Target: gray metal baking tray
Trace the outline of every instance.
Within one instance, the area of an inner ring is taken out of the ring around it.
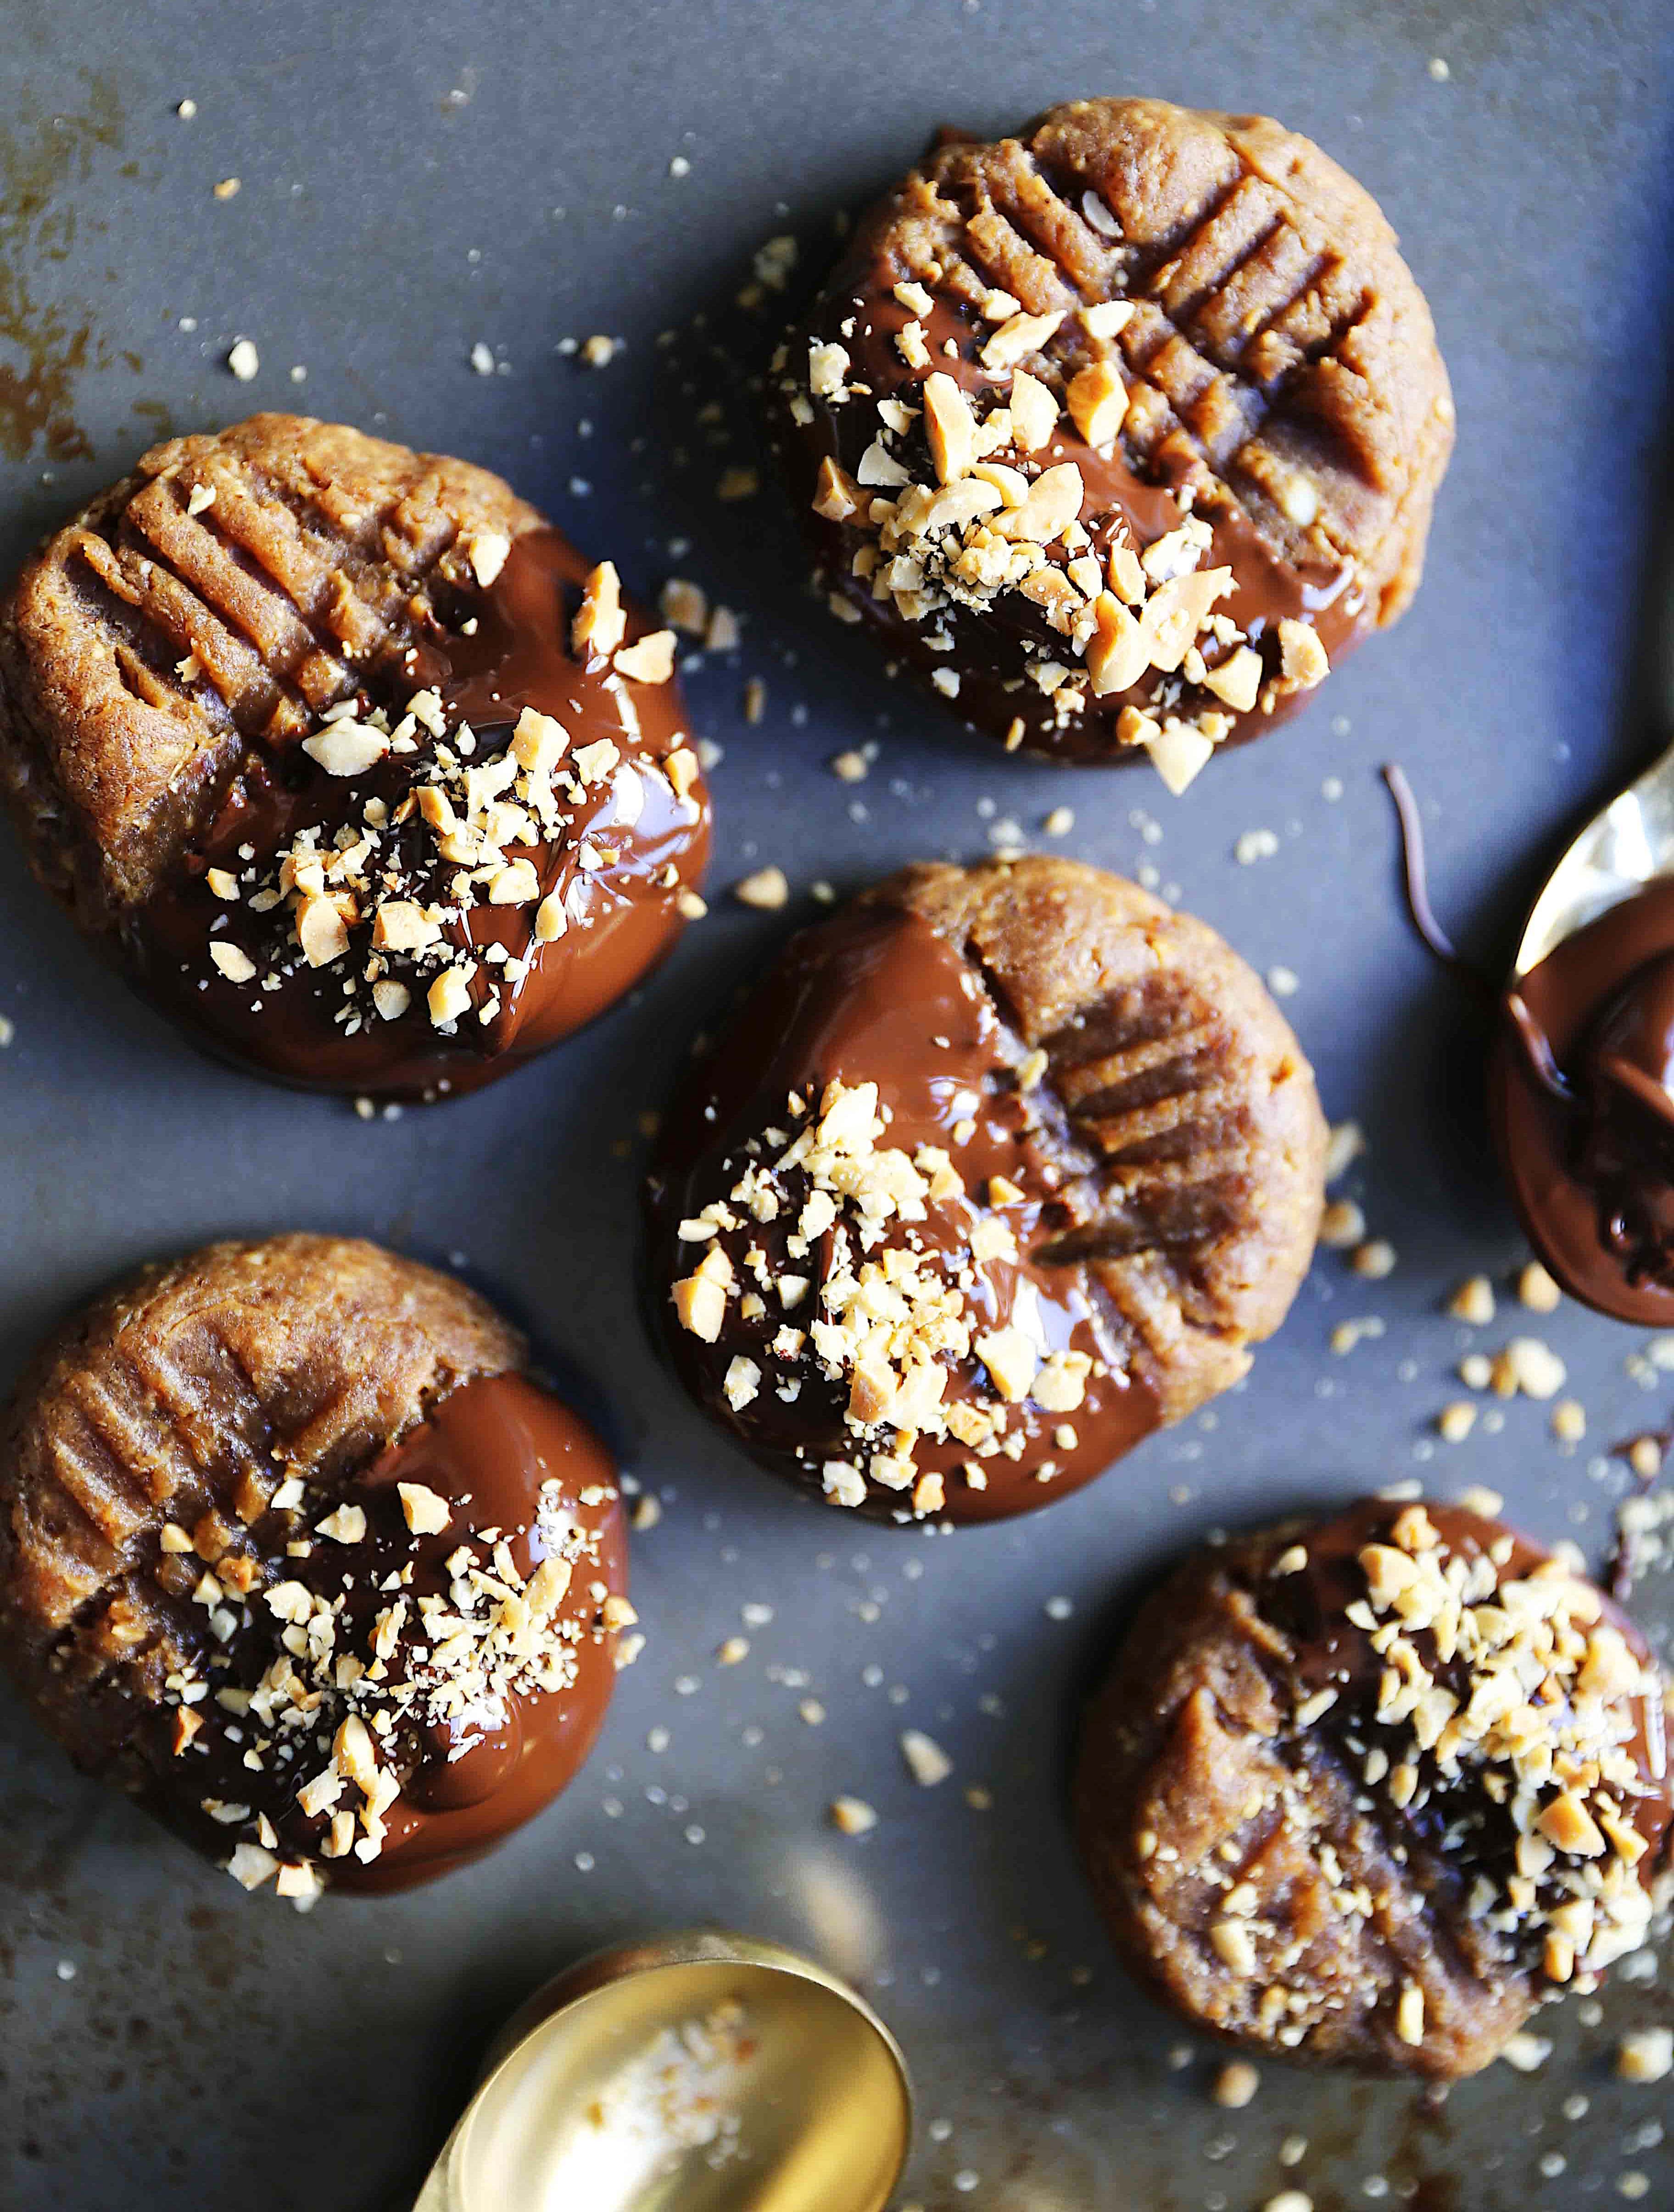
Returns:
[[[1519,2212],[1674,2199],[1668,2095],[1610,2078],[1615,2036],[1674,2013],[1669,1972],[1550,2015],[1554,2053],[1533,2080],[1500,2065],[1447,2098],[1269,2069],[1244,2112],[1209,2101],[1214,2059],[1136,1994],[1110,1960],[1068,1848],[1060,1789],[1074,1699],[1143,1577],[1205,1530],[1404,1477],[1494,1486],[1531,1531],[1604,1553],[1628,1474],[1609,1445],[1667,1419],[1674,1388],[1632,1332],[1572,1308],[1469,1333],[1440,1310],[1457,1279],[1523,1256],[1484,1146],[1477,1015],[1403,922],[1379,761],[1399,758],[1424,801],[1439,907],[1490,964],[1564,829],[1644,757],[1655,734],[1642,636],[1674,365],[1674,24],[1664,0],[816,0],[215,7],[202,0],[11,0],[0,16],[0,550],[8,562],[158,434],[293,404],[494,465],[643,592],[680,572],[740,611],[745,643],[689,680],[696,724],[719,744],[717,886],[776,860],[800,895],[784,917],[715,902],[665,971],[583,1039],[475,1098],[388,1121],[273,1090],[195,1058],[102,970],[0,851],[0,1359],[8,1376],[51,1318],[131,1262],[223,1232],[329,1224],[462,1262],[532,1320],[608,1400],[628,1462],[667,1509],[635,1549],[635,1594],[651,1634],[582,1780],[494,1859],[426,1893],[313,1913],[250,1899],[61,1764],[13,1700],[0,1697],[0,2193],[8,2207],[380,2210],[407,2202],[498,2018],[566,1958],[641,1929],[713,1917],[813,1948],[860,1981],[908,2047],[926,2119],[905,2195],[937,2212],[1241,2212],[1292,2185],[1326,2212],[1377,2203]],[[1068,804],[1068,850],[1154,880],[1297,987],[1288,1002],[1334,1117],[1358,1119],[1370,1147],[1345,1182],[1399,1265],[1371,1284],[1326,1254],[1245,1388],[1038,1518],[947,1539],[861,1526],[782,1493],[709,1433],[657,1367],[635,1309],[636,1111],[657,1102],[690,1026],[780,939],[815,876],[852,886],[916,854],[969,854]],[[1458,399],[1459,439],[1417,605],[1281,735],[1220,763],[1178,804],[1146,772],[1070,773],[973,751],[804,596],[793,524],[773,494],[719,506],[715,479],[749,452],[763,321],[731,305],[766,238],[792,233],[813,270],[835,226],[945,121],[999,130],[1056,98],[1110,88],[1274,112],[1320,140],[1383,199],[1434,306]],[[1530,1401],[1457,1447],[1432,1435],[1462,1349],[1523,1332],[1562,1353],[1589,1434],[1566,1453]],[[904,1724],[928,1729],[956,1761],[943,1787],[916,1788],[895,1749]],[[845,1840],[822,1817],[839,1789],[876,1804],[877,1829]],[[746,1604],[774,1608],[739,1667],[712,1661]],[[876,741],[866,783],[834,781],[830,756]],[[1638,1606],[1666,1641],[1674,1590],[1651,1577]],[[563,349],[597,331],[625,342],[603,371]],[[1331,1330],[1367,1316],[1384,1327],[1339,1357]],[[241,335],[261,360],[247,384],[223,365]],[[1260,828],[1278,849],[1240,865],[1238,840]],[[740,709],[749,676],[768,686],[758,726]]]

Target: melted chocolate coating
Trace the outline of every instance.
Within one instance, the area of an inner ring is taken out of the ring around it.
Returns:
[[[452,605],[372,698],[399,718],[412,692],[437,690],[449,727],[468,720],[479,763],[504,751],[523,707],[555,717],[570,734],[569,754],[607,738],[637,769],[636,795],[613,777],[564,806],[558,835],[548,842],[506,848],[506,858],[533,862],[542,896],[561,896],[569,927],[552,942],[534,942],[531,905],[473,904],[448,920],[445,941],[478,957],[470,1009],[448,1035],[432,1025],[424,999],[429,975],[394,972],[413,987],[408,1008],[393,1020],[374,1012],[362,938],[342,960],[315,969],[306,963],[283,903],[265,914],[218,899],[204,880],[210,868],[238,872],[287,848],[300,830],[317,826],[327,853],[338,830],[362,825],[368,800],[393,810],[433,769],[436,741],[423,731],[417,752],[388,756],[359,775],[333,776],[295,744],[249,760],[174,884],[144,909],[137,949],[148,988],[180,1024],[217,1054],[298,1087],[395,1097],[427,1097],[474,1089],[541,1052],[610,1006],[665,955],[683,927],[678,899],[701,875],[709,844],[708,801],[701,782],[679,799],[660,766],[686,738],[679,686],[624,681],[600,660],[576,661],[566,649],[570,615],[590,566],[557,531],[545,528],[519,536],[492,586]],[[386,831],[379,860],[397,859],[415,896],[447,904],[452,872],[416,818]],[[209,961],[210,944],[234,946],[256,964],[256,979],[234,983]],[[512,974],[483,957],[501,946],[527,971]],[[491,1019],[478,1018],[491,988],[499,994]],[[630,614],[630,641],[648,626]],[[582,866],[584,848],[602,864]]]
[[[291,1578],[339,1607],[337,1650],[370,1656],[374,1617],[391,1602],[390,1577],[410,1600],[451,1592],[450,1561],[464,1544],[490,1571],[499,1537],[526,1582],[574,1525],[587,1537],[558,1612],[575,1669],[568,1688],[510,1693],[496,1708],[441,1724],[400,1723],[379,1749],[402,1783],[375,1858],[321,1856],[331,1814],[307,1814],[295,1792],[326,1763],[338,1714],[287,1738],[253,1771],[245,1757],[264,1734],[256,1722],[228,1714],[212,1695],[194,1708],[204,1724],[180,1754],[171,1752],[172,1712],[155,1716],[148,1804],[172,1826],[219,1860],[240,1840],[254,1840],[259,1816],[271,1822],[280,1857],[312,1862],[335,1888],[381,1892],[424,1881],[479,1856],[559,1796],[580,1770],[600,1729],[614,1683],[614,1634],[600,1624],[594,1584],[618,1595],[626,1589],[626,1528],[609,1454],[577,1415],[526,1376],[507,1372],[461,1385],[346,1486],[344,1498],[366,1513],[364,1538],[345,1545],[316,1534],[307,1558],[278,1558],[273,1579]],[[252,1688],[279,1653],[279,1622],[256,1593],[242,1626],[220,1650],[214,1686]],[[397,1484],[422,1484],[451,1503],[450,1520],[441,1532],[415,1535],[406,1525]],[[204,1811],[204,1798],[249,1808],[247,1820],[223,1825]],[[408,1647],[402,1644],[389,1664],[399,1682]]]
[[[668,1115],[649,1190],[650,1281],[671,1359],[688,1391],[762,1466],[819,1493],[826,1461],[867,1462],[867,1451],[843,1420],[849,1385],[827,1375],[807,1346],[788,1358],[771,1347],[782,1322],[807,1325],[832,1261],[830,1231],[804,1261],[785,1253],[807,1184],[794,1170],[783,1178],[790,1200],[776,1222],[752,1221],[719,1240],[748,1284],[745,1253],[760,1247],[771,1275],[800,1271],[815,1278],[803,1307],[787,1315],[770,1294],[763,1315],[749,1321],[732,1302],[718,1340],[706,1344],[672,1318],[668,1288],[697,1256],[677,1227],[727,1194],[754,1158],[776,1160],[785,1146],[759,1143],[765,1128],[788,1132],[787,1097],[794,1091],[816,1109],[827,1083],[874,1084],[890,1121],[881,1142],[912,1156],[922,1145],[946,1149],[966,1187],[965,1196],[930,1202],[925,1220],[892,1224],[888,1241],[923,1255],[943,1279],[959,1281],[977,1333],[1007,1327],[1026,1291],[1034,1292],[1047,1350],[1082,1352],[1093,1360],[1082,1402],[1066,1416],[1028,1403],[1001,1408],[1024,1449],[977,1458],[987,1486],[972,1488],[962,1470],[974,1457],[968,1443],[921,1435],[912,1455],[918,1470],[944,1477],[947,1503],[936,1516],[968,1522],[1029,1511],[1088,1481],[1159,1425],[1154,1395],[1128,1368],[1084,1267],[1051,1258],[1053,1241],[1071,1225],[1056,1189],[1085,1165],[1045,1090],[1020,1092],[1014,1071],[1025,1057],[969,963],[924,920],[886,906],[858,906],[800,934],[688,1079]],[[1022,1194],[1002,1212],[1015,1237],[1016,1257],[972,1265],[971,1239],[989,1178],[998,1176]],[[1001,1409],[998,1394],[975,1357],[949,1364],[945,1402]],[[758,1395],[741,1411],[727,1396],[727,1371],[738,1357],[755,1359],[765,1377]],[[908,1496],[872,1482],[864,1510],[907,1519]],[[955,1130],[968,1119],[975,1127],[963,1143]],[[1067,1420],[1075,1441],[1056,1441]]]
[[[1085,711],[1058,721],[1050,696],[1024,676],[1029,654],[1040,649],[1074,665],[1067,641],[1015,590],[1004,592],[980,615],[958,605],[933,621],[909,622],[852,567],[869,533],[815,514],[810,505],[821,461],[829,458],[854,476],[878,426],[874,404],[855,399],[838,406],[816,402],[805,425],[785,412],[780,434],[792,488],[825,585],[855,607],[887,647],[926,675],[953,667],[960,678],[955,708],[970,726],[1003,738],[1020,718],[1023,749],[1080,763],[1132,760],[1142,749],[1118,743],[1114,726],[1124,706],[1189,718],[1205,711],[1231,721],[1223,744],[1247,743],[1292,714],[1309,694],[1268,688],[1278,672],[1277,624],[1286,617],[1309,623],[1333,665],[1377,624],[1377,607],[1356,582],[1353,566],[1299,568],[1272,548],[1224,485],[1208,480],[1189,448],[1167,447],[1152,479],[1130,466],[1119,438],[1108,453],[1088,447],[1062,414],[1049,442],[1026,457],[1043,469],[1070,462],[1080,470],[1084,489],[1080,518],[1102,567],[1115,540],[1143,550],[1196,514],[1214,532],[1199,567],[1231,568],[1233,587],[1219,605],[1262,655],[1267,677],[1256,708],[1236,714],[1204,686],[1147,672],[1130,690],[1089,699]],[[892,295],[901,271],[886,260],[843,267],[822,298],[813,322],[790,340],[788,380],[801,376],[809,343],[840,343],[850,356],[855,384],[922,409],[922,383],[938,371],[953,378],[979,415],[1005,400],[1014,372],[988,370],[978,356],[995,326],[942,296],[920,318]],[[897,443],[916,482],[936,483],[922,416]],[[896,345],[897,334],[915,319],[922,324],[930,356],[921,369],[909,368]],[[946,622],[953,650],[937,651],[929,639]],[[1211,668],[1231,649],[1208,644],[1203,657]]]
[[[1502,1164],[1525,1231],[1546,1266],[1569,1293],[1601,1311],[1644,1326],[1665,1327],[1674,1321],[1674,1097],[1666,1087],[1674,1073],[1674,880],[1658,879],[1573,934],[1519,981],[1505,1001],[1490,1066],[1489,1103]]]

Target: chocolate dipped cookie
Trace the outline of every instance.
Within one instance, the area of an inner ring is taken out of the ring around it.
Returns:
[[[0,1422],[0,1657],[41,1721],[82,1769],[118,1785],[242,1882],[308,1901],[324,1884],[358,1891],[405,1887],[473,1859],[543,1808],[577,1773],[604,1719],[626,1624],[624,1522],[611,1456],[585,1423],[527,1371],[524,1340],[459,1282],[362,1242],[294,1235],[210,1248],[125,1282],[61,1327],[39,1350]]]
[[[35,555],[0,608],[0,778],[35,872],[144,994],[209,1049],[285,1083],[379,1097],[433,1097],[477,1086],[543,1049],[612,1003],[663,956],[692,908],[708,840],[707,802],[673,671],[673,638],[625,605],[612,564],[590,564],[504,483],[484,470],[304,418],[271,414],[158,447]]]
[[[1193,1555],[1142,1607],[1087,1718],[1074,1788],[1079,1842],[1098,1902],[1120,1952],[1140,1979],[1201,2029],[1255,2051],[1371,2071],[1451,2079],[1487,2066],[1543,1999],[1592,1984],[1609,1963],[1644,1942],[1674,1820],[1661,1681],[1645,1642],[1629,1620],[1571,1564],[1464,1507],[1370,1500],[1319,1523],[1294,1522]]]
[[[831,1504],[897,1520],[983,1521],[1034,1509],[1086,1483],[1159,1425],[1178,1419],[1245,1373],[1251,1345],[1277,1328],[1309,1263],[1321,1208],[1325,1130],[1308,1063],[1259,980],[1214,933],[1122,879],[1063,859],[908,867],[793,941],[696,1064],[665,1116],[649,1188],[649,1285],[670,1358],[693,1399],[762,1464]]]
[[[1371,196],[1317,147],[1267,118],[1197,112],[1151,99],[1068,102],[995,144],[944,132],[926,160],[862,219],[848,252],[776,362],[775,428],[792,498],[807,516],[831,608],[917,671],[971,727],[1026,750],[1087,763],[1149,755],[1172,790],[1181,791],[1219,746],[1257,737],[1294,709],[1369,631],[1395,621],[1417,586],[1434,495],[1452,446],[1453,408],[1428,309]]]

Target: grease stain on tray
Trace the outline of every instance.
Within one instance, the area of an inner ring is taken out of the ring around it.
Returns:
[[[39,447],[53,462],[89,457],[92,441],[74,414],[75,389],[84,371],[109,368],[119,360],[137,374],[141,358],[101,332],[86,301],[64,296],[55,274],[70,260],[84,227],[102,230],[104,223],[84,215],[72,195],[89,180],[100,156],[123,148],[125,122],[115,84],[110,77],[87,71],[77,112],[14,113],[0,123],[0,453],[21,461]]]

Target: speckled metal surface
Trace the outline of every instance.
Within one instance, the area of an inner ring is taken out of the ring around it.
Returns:
[[[0,1699],[0,2197],[9,2207],[388,2208],[408,2202],[495,2023],[545,1974],[591,1945],[709,1917],[807,1946],[860,1981],[906,2045],[926,2116],[907,2193],[935,2212],[1240,2212],[1296,2185],[1324,2212],[1377,2201],[1481,2212],[1674,2197],[1667,2094],[1610,2079],[1616,2035],[1674,2012],[1673,1969],[1549,2016],[1555,2053],[1532,2081],[1501,2065],[1446,2100],[1271,2069],[1245,2112],[1209,2101],[1214,2065],[1113,1968],[1075,1873],[1061,1803],[1076,1695],[1141,1579],[1205,1530],[1407,1476],[1494,1485],[1526,1528],[1604,1553],[1628,1474],[1610,1444],[1668,1420],[1674,1376],[1626,1365],[1642,1340],[1578,1309],[1528,1316],[1502,1287],[1523,1253],[1485,1151],[1478,1012],[1407,930],[1379,762],[1399,757],[1425,803],[1439,908],[1491,965],[1564,829],[1649,753],[1657,709],[1642,654],[1674,340],[1674,33],[1664,0],[1474,0],[1393,8],[1384,0],[724,0],[456,8],[307,0],[258,12],[182,0],[10,5],[0,58],[0,526],[7,562],[159,433],[293,404],[491,463],[643,590],[683,572],[740,611],[745,645],[691,678],[697,726],[719,743],[717,885],[763,862],[854,885],[913,854],[980,852],[1000,824],[1074,808],[1064,848],[1156,881],[1298,988],[1288,1002],[1334,1117],[1357,1117],[1371,1147],[1345,1182],[1399,1264],[1373,1284],[1327,1253],[1245,1389],[1040,1517],[946,1540],[860,1526],[782,1493],[709,1434],[657,1368],[635,1310],[636,1111],[657,1101],[687,1030],[794,921],[716,902],[665,972],[583,1040],[476,1098],[374,1123],[197,1060],[93,962],[6,854],[0,869],[0,1009],[17,1030],[0,1060],[0,1356],[9,1374],[48,1320],[130,1262],[225,1231],[330,1224],[463,1263],[529,1318],[606,1400],[627,1461],[667,1508],[635,1550],[636,1595],[651,1634],[580,1784],[492,1861],[424,1893],[295,1915],[234,1887],[62,1765],[12,1700]],[[764,322],[731,306],[764,240],[789,230],[817,268],[837,211],[888,179],[940,121],[1003,128],[1057,96],[1109,88],[1275,112],[1318,138],[1384,200],[1434,305],[1458,399],[1459,441],[1417,606],[1281,736],[1220,763],[1178,804],[1143,772],[1055,772],[970,750],[802,594],[793,526],[774,494],[718,506],[721,468],[746,461]],[[1543,1406],[1519,1400],[1458,1447],[1433,1438],[1460,1352],[1526,1332],[1562,1353],[1589,1436],[1561,1451]],[[1440,1311],[1451,1285],[1480,1268],[1502,1285],[1499,1319],[1473,1334]],[[925,1727],[954,1758],[953,1782],[917,1789],[895,1748],[903,1725]],[[874,1802],[878,1828],[848,1841],[822,1820],[839,1789]],[[746,1605],[772,1607],[738,1667],[713,1663]],[[602,372],[559,349],[598,331],[626,342]],[[1638,1609],[1666,1642],[1674,1589],[1652,1577]],[[875,768],[851,789],[825,763],[874,739]],[[1368,1316],[1383,1331],[1335,1356],[1336,1324]],[[261,356],[247,385],[222,365],[240,334]],[[1240,866],[1237,841],[1260,827],[1278,850]],[[748,676],[768,685],[758,726],[740,712]]]

